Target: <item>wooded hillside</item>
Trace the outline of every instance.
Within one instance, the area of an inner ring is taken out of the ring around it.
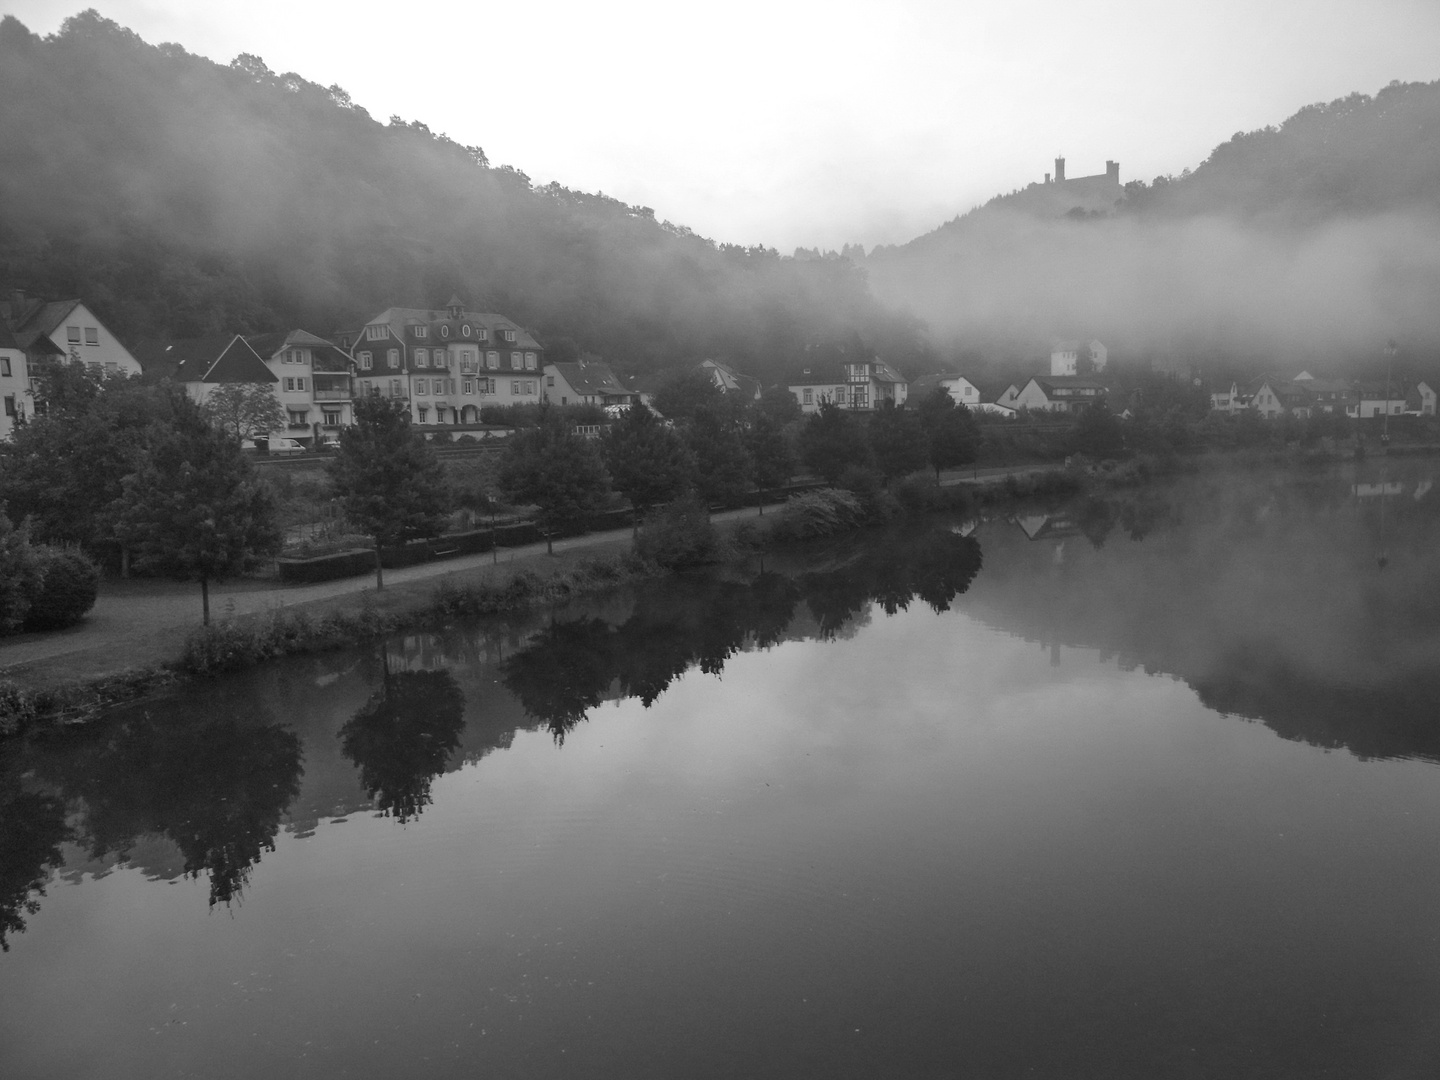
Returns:
[[[322,88],[293,73],[275,74],[258,57],[242,56],[226,67],[169,44],[154,46],[89,10],[43,40],[7,15],[0,30],[0,288],[83,298],[124,338],[304,328],[320,333],[349,328],[388,305],[438,306],[457,291],[472,308],[507,313],[552,345],[567,338],[636,372],[715,355],[764,377],[793,362],[810,342],[861,339],[902,365],[924,355],[919,326],[880,307],[851,261],[783,258],[772,250],[718,245],[639,207],[553,185],[538,189],[517,169],[491,167],[481,148],[460,145],[417,122],[378,122],[338,87]]]

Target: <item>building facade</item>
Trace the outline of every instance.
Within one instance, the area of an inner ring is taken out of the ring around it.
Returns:
[[[98,375],[138,376],[141,372],[141,364],[79,299],[48,302],[16,293],[0,305],[0,316],[7,324],[16,342],[26,355],[31,367],[48,359],[52,359],[85,364],[88,370]]]
[[[4,319],[0,321],[0,442],[12,438],[16,427],[24,423],[33,412],[33,394],[30,384],[26,354],[15,339]]]
[[[860,411],[871,411],[888,401],[897,406],[903,405],[908,398],[908,382],[889,365],[877,358],[806,370],[803,380],[787,387],[804,413],[815,413],[823,403],[829,402],[843,408]]]
[[[545,364],[543,348],[526,330],[502,315],[465,311],[457,296],[443,309],[388,308],[368,321],[358,334],[350,352],[355,362],[356,393],[405,402],[414,423],[428,425],[478,424],[481,407],[541,403]]]
[[[577,362],[548,364],[544,366],[544,380],[541,389],[542,400],[557,405],[587,404],[608,408],[624,408],[639,397],[638,393],[625,388],[608,365],[602,361],[583,359]]]
[[[1030,379],[1013,398],[1013,408],[1035,411],[1071,412],[1104,398],[1107,390],[1102,382],[1090,378],[1075,376],[1038,376]]]

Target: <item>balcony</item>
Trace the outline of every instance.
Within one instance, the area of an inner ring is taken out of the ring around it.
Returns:
[[[348,401],[352,398],[349,389],[334,389],[326,388],[322,389],[317,387],[314,391],[313,396],[314,400],[319,401]]]

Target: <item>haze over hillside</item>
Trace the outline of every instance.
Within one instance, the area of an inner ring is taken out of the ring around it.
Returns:
[[[0,288],[85,297],[124,338],[303,328],[322,333],[349,328],[389,304],[431,306],[458,291],[470,306],[508,313],[552,345],[569,340],[632,371],[649,371],[713,355],[772,382],[811,361],[806,346],[862,343],[913,376],[944,363],[1025,367],[1056,337],[1102,337],[1120,356],[1200,368],[1362,364],[1394,336],[1411,359],[1433,360],[1440,336],[1440,83],[1399,85],[1303,110],[1279,127],[1234,137],[1187,176],[1125,185],[1120,204],[1081,216],[1036,215],[1024,196],[1002,197],[903,246],[825,255],[717,245],[640,207],[554,185],[542,188],[416,122],[374,120],[339,87],[324,88],[245,55],[226,67],[169,44],[156,46],[89,11],[43,41],[9,16],[0,28]],[[1097,171],[1106,148],[1095,147],[1071,171]]]
[[[1394,336],[1418,359],[1440,346],[1440,90],[1440,83],[1391,84],[1373,97],[1361,94],[1301,110],[1278,127],[1237,135],[1182,177],[1125,183],[1118,204],[1105,211],[1039,176],[1050,163],[1037,161],[1037,185],[1000,198],[903,246],[876,250],[866,262],[872,285],[881,299],[913,309],[942,341],[1014,343],[1037,336],[1100,336],[1130,351],[1182,363],[1363,362]]]

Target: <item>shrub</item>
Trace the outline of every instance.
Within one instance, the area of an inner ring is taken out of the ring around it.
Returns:
[[[13,527],[0,508],[0,635],[18,631],[24,623],[33,599],[39,592],[42,580],[42,573],[35,550],[30,544],[27,526]]]
[[[760,529],[760,540],[775,543],[797,541],[833,535],[857,528],[867,520],[865,510],[860,500],[851,492],[839,489],[820,489],[789,499],[778,513],[770,517],[765,527]]]
[[[33,549],[41,574],[40,589],[33,596],[24,623],[25,631],[52,631],[66,628],[77,624],[93,606],[98,595],[99,573],[94,562],[78,550],[44,546]]]
[[[670,503],[648,516],[638,532],[635,541],[635,552],[644,560],[664,568],[671,569],[716,561],[721,555],[720,540],[704,506],[695,500],[685,499]]]
[[[18,733],[33,723],[38,714],[38,707],[34,695],[10,680],[0,680],[0,736],[10,736]]]

